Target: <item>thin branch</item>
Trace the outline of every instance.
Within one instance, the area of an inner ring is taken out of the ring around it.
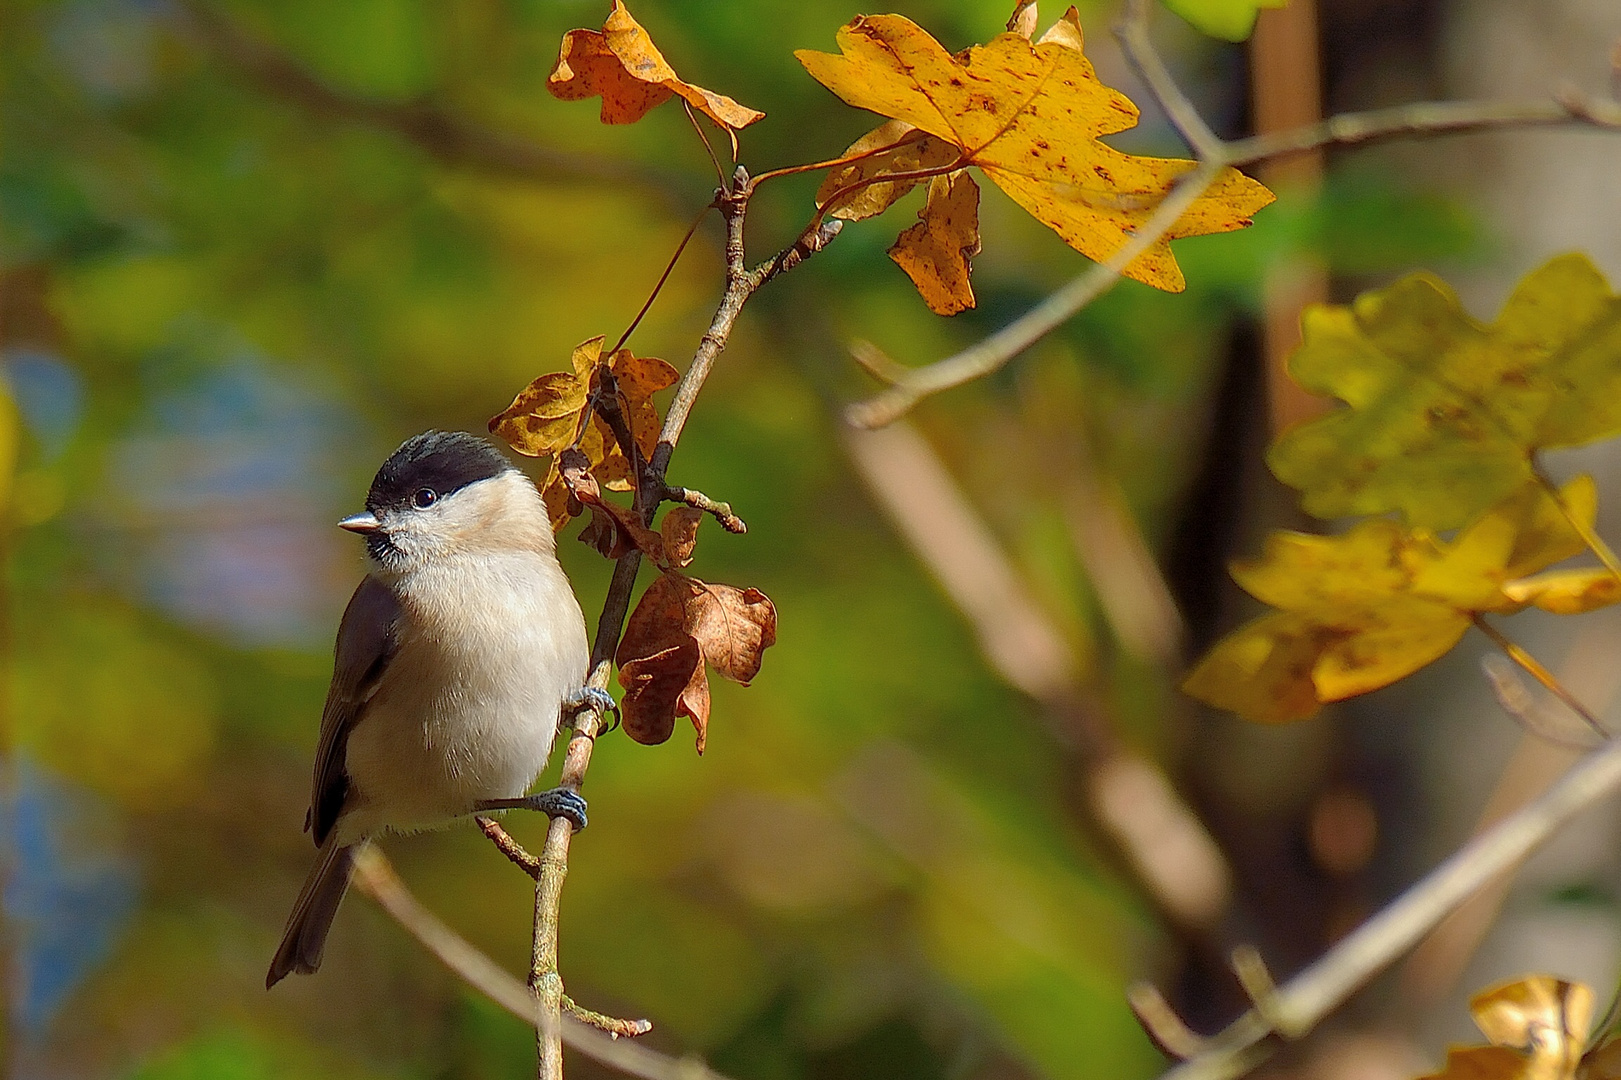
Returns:
[[[1178,85],[1154,47],[1149,36],[1149,0],[1127,0],[1123,16],[1113,30],[1128,60],[1199,160],[1212,160],[1224,157],[1225,146]]]
[[[845,444],[858,475],[902,536],[973,628],[985,661],[1004,681],[1038,701],[1056,741],[1072,756],[1084,791],[1087,824],[1117,857],[1122,871],[1173,925],[1198,937],[1208,935],[1227,911],[1231,897],[1231,868],[1193,810],[1184,802],[1158,765],[1127,747],[1103,719],[1104,711],[1069,642],[1045,611],[979,513],[960,490],[928,443],[907,423],[877,431],[845,431]]]
[[[1537,483],[1544,489],[1567,522],[1616,580],[1621,581],[1621,562],[1611,548],[1586,520],[1572,511],[1559,487],[1542,468],[1540,461],[1533,458],[1531,471]]]
[[[1347,936],[1310,966],[1278,988],[1267,1004],[1272,1024],[1251,1009],[1210,1041],[1209,1048],[1164,1074],[1162,1080],[1230,1080],[1253,1068],[1272,1048],[1263,1044],[1274,1032],[1295,1039],[1311,1030],[1356,990],[1408,950],[1448,914],[1500,874],[1514,866],[1570,820],[1621,788],[1621,741],[1613,741],[1585,756],[1542,796],[1466,844],[1415,885]]]
[[[1290,131],[1225,142],[1217,138],[1172,77],[1150,41],[1148,26],[1151,5],[1145,0],[1130,0],[1116,32],[1128,57],[1155,98],[1193,150],[1200,165],[1179,184],[1138,232],[1111,257],[1087,270],[1001,330],[950,357],[920,367],[904,368],[891,362],[862,364],[892,385],[874,397],[848,407],[845,417],[856,426],[875,427],[892,422],[926,397],[977,379],[1001,368],[1112,288],[1126,265],[1164,237],[1225,167],[1251,164],[1334,144],[1353,145],[1391,137],[1430,136],[1508,127],[1582,125],[1621,131],[1621,103],[1591,98],[1572,87],[1563,87],[1552,101],[1521,103],[1470,102],[1426,103],[1341,115]]]
[[[538,879],[541,872],[541,862],[513,839],[498,822],[491,818],[480,815],[474,818],[475,822],[484,834],[501,853],[533,879]]]
[[[644,523],[649,526],[669,490],[664,478],[671,458],[698,395],[728,339],[745,302],[762,284],[824,247],[839,230],[825,227],[808,240],[804,239],[753,271],[747,269],[743,227],[751,193],[747,170],[738,165],[729,188],[718,191],[715,200],[725,223],[725,289],[712,319],[674,393],[652,460],[642,469],[639,454],[633,458],[637,479],[635,498]],[[573,826],[560,816],[550,822],[536,880],[530,983],[541,1002],[542,1022],[537,1029],[540,1080],[562,1080],[562,1036],[568,1030],[558,1023],[568,1005],[557,963],[559,911]],[[633,550],[618,560],[604,603],[593,646],[588,686],[606,690],[641,561],[640,551]],[[592,708],[576,715],[560,778],[560,786],[578,792],[583,785],[603,716]]]
[[[526,1024],[538,1025],[541,1019],[532,996],[521,983],[427,910],[408,890],[384,855],[374,846],[368,846],[357,858],[355,880],[358,887],[374,899],[390,916],[461,979]],[[728,1080],[696,1059],[678,1059],[605,1033],[569,1015],[560,1024],[562,1040],[573,1049],[612,1068],[648,1080]],[[619,1021],[634,1027],[646,1021]]]
[[[1517,102],[1423,102],[1363,112],[1342,114],[1293,130],[1227,142],[1223,151],[1228,164],[1243,165],[1282,157],[1330,145],[1356,145],[1398,137],[1430,137],[1504,128],[1583,125],[1621,131],[1621,103],[1590,98],[1566,87],[1553,100]]]
[[[1223,165],[1208,161],[1180,179],[1177,186],[1138,232],[1114,254],[1059,289],[1013,323],[954,356],[923,367],[909,369],[906,377],[871,399],[848,407],[846,419],[857,427],[876,428],[892,422],[924,398],[991,373],[1046,336],[1117,283],[1122,269],[1160,240],[1215,180]]]
[[[733,512],[729,503],[716,501],[702,492],[693,489],[675,486],[667,486],[664,497],[670,501],[679,502],[712,515],[725,531],[735,534],[743,534],[747,532],[746,523]]]

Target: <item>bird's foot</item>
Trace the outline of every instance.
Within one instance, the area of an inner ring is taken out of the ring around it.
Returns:
[[[565,715],[572,715],[588,708],[594,709],[601,715],[605,717],[611,714],[615,722],[600,733],[604,733],[619,723],[620,713],[619,706],[608,691],[590,686],[582,686],[563,700],[562,708]]]
[[[474,812],[507,809],[522,809],[542,812],[551,817],[561,817],[569,821],[577,832],[587,828],[587,802],[581,795],[567,788],[558,787],[523,797],[483,800],[474,805]]]

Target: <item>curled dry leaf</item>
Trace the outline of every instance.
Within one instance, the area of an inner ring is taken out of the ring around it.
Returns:
[[[636,741],[651,745],[667,741],[679,716],[689,717],[696,731],[698,753],[705,749],[710,700],[705,664],[723,676],[745,685],[759,672],[764,650],[776,642],[776,612],[770,600],[757,590],[706,582],[668,571],[648,587],[630,617],[616,656],[620,683],[625,692],[621,705],[624,730]]]
[[[1471,1014],[1491,1045],[1450,1048],[1445,1068],[1420,1080],[1574,1080],[1583,1061],[1588,1028],[1593,1014],[1593,995],[1589,987],[1542,974],[1491,987],[1471,999]],[[1596,1080],[1595,1072],[1587,1070],[1589,1076]]]
[[[666,512],[660,527],[665,562],[660,564],[670,568],[683,568],[691,564],[697,539],[698,529],[703,519],[703,512],[691,507],[677,506]]]
[[[566,101],[601,96],[601,121],[610,124],[634,123],[654,107],[676,95],[732,134],[763,117],[765,113],[743,106],[729,97],[680,80],[649,36],[619,0],[615,0],[601,31],[579,29],[568,31],[562,42],[559,57],[546,83],[551,94]]]
[[[1289,360],[1290,375],[1307,391],[1339,398],[1347,406],[1290,429],[1270,449],[1267,461],[1279,479],[1301,490],[1304,509],[1322,518],[1401,511],[1412,523],[1438,529],[1455,527],[1532,477],[1534,452],[1544,448],[1576,446],[1621,434],[1621,301],[1586,255],[1559,255],[1523,279],[1490,326],[1471,319],[1447,284],[1426,274],[1411,275],[1382,290],[1364,293],[1350,306],[1311,305],[1303,315],[1303,342]]]
[[[603,336],[597,336],[576,346],[571,356],[572,372],[545,373],[522,390],[508,408],[489,421],[489,429],[523,455],[554,457],[541,488],[554,529],[559,531],[582,507],[578,500],[571,500],[556,457],[564,450],[574,446],[586,456],[586,468],[612,490],[629,490],[632,485],[630,464],[607,422],[593,410],[586,416],[593,394],[614,393],[643,459],[650,457],[656,445],[661,422],[650,395],[675,383],[679,376],[673,367],[661,359],[636,356],[624,348],[602,357]]]
[[[1341,700],[1388,685],[1441,657],[1457,643],[1478,613],[1518,611],[1524,603],[1505,592],[1504,584],[1583,551],[1584,543],[1543,489],[1531,483],[1482,515],[1447,543],[1424,529],[1408,529],[1389,519],[1366,520],[1343,535],[1328,537],[1291,532],[1271,533],[1262,559],[1233,564],[1232,576],[1248,593],[1277,609],[1233,631],[1213,646],[1182,684],[1186,692],[1208,703],[1266,723],[1308,718],[1327,702]],[[1597,508],[1592,480],[1584,476],[1572,481],[1560,494],[1573,513],[1590,525]]]
[[[572,498],[592,511],[591,521],[578,538],[608,559],[617,559],[633,550],[640,549],[662,565],[663,553],[661,537],[643,525],[638,513],[604,498],[597,481],[590,471],[590,461],[582,451],[570,448],[559,454],[555,462],[563,484]]]
[[[1023,207],[1088,258],[1104,261],[1146,222],[1180,176],[1196,168],[1195,161],[1128,156],[1098,140],[1134,126],[1139,111],[1126,96],[1101,84],[1083,52],[1078,15],[1073,7],[1036,43],[1012,31],[953,56],[923,29],[899,15],[860,16],[838,32],[841,56],[805,50],[795,53],[811,75],[851,105],[874,111],[951,145],[957,156],[936,168],[948,168],[953,160],[977,167]],[[1125,268],[1124,275],[1168,291],[1181,291],[1186,285],[1168,244],[1174,238],[1239,229],[1274,196],[1262,185],[1229,167],[1160,240]],[[896,140],[913,138],[907,129],[888,128]],[[885,145],[874,131],[869,152]]]
[[[926,205],[919,212],[919,222],[903,231],[887,254],[911,279],[930,310],[948,316],[976,306],[970,279],[971,259],[980,252],[978,213],[979,192],[976,184],[964,170],[931,179]]]

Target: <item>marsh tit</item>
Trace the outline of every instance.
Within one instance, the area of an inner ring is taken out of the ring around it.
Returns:
[[[589,657],[582,611],[555,556],[554,535],[539,491],[492,443],[465,433],[431,431],[407,440],[382,466],[371,485],[364,512],[342,520],[339,527],[364,536],[373,567],[350,599],[338,631],[333,675],[322,715],[307,822],[320,853],[299,895],[267,977],[267,989],[291,972],[314,972],[361,847],[380,833],[430,829],[477,811],[523,807],[567,817],[583,829],[586,803],[565,788],[524,796],[544,767],[565,710],[613,707],[606,692],[582,687]]]

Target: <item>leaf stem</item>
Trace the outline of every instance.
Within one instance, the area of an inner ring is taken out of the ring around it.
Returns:
[[[703,130],[690,104],[683,99],[682,104],[686,114],[693,128],[702,142],[715,170],[718,184],[725,185],[725,172],[721,165],[709,139]]]
[[[823,223],[824,218],[852,195],[868,186],[881,182],[888,183],[923,180],[947,174],[969,165],[967,152],[960,152],[955,160],[943,166],[900,172],[875,174],[837,189],[819,205],[800,235],[801,240],[813,236]]]
[[[643,305],[611,349],[606,351],[610,356],[621,348],[637,328],[659,295],[695,232],[709,211],[716,208],[716,203],[712,201],[704,207],[692,221]]]
[[[1539,462],[1533,459],[1531,463],[1531,471],[1537,482],[1549,495],[1565,519],[1581,538],[1588,548],[1617,580],[1621,583],[1621,560],[1596,531],[1571,510],[1557,485],[1543,470]]]
[[[1474,625],[1493,641],[1506,656],[1578,715],[1590,729],[1607,741],[1611,735],[1590,711],[1547,669],[1524,649],[1515,643],[1485,619],[1484,615],[1477,613],[1472,618]]]

